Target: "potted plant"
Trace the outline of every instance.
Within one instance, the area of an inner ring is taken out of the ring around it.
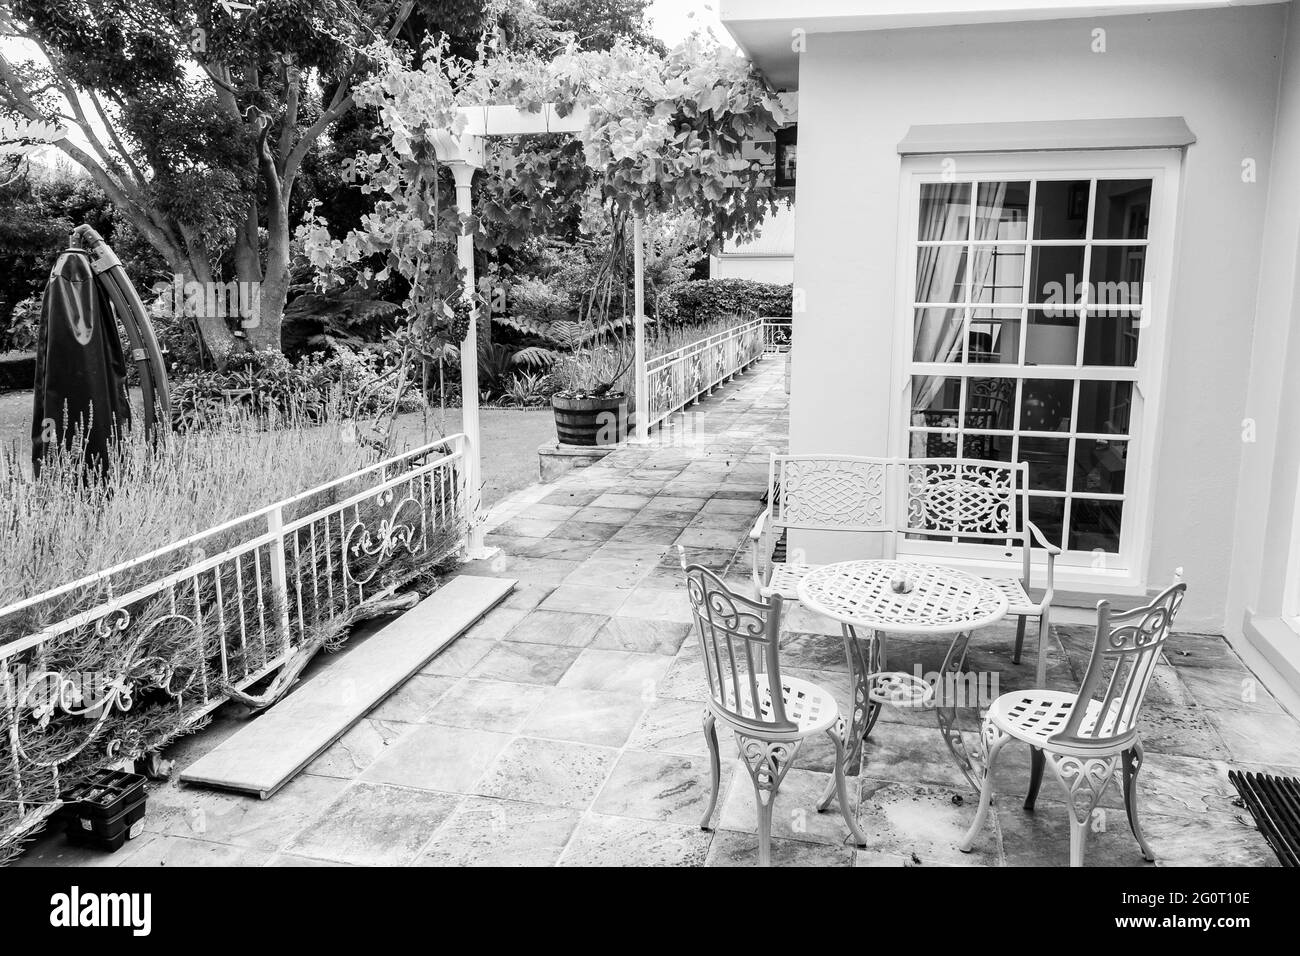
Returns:
[[[570,343],[574,351],[558,363],[553,372],[557,389],[551,398],[559,442],[570,445],[596,446],[617,444],[627,436],[630,400],[625,379],[632,369],[636,357],[627,333],[632,323],[629,306],[628,212],[615,204],[601,201],[592,220],[605,220],[595,242],[588,247],[594,252],[594,270],[587,279],[579,310],[580,322]]]
[[[598,446],[615,444],[626,438],[629,416],[629,397],[620,383],[629,366],[618,350],[606,345],[579,350],[560,362],[553,373],[560,388],[551,396],[558,439],[563,445]]]

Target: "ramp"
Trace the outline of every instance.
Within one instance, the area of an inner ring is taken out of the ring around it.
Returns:
[[[456,577],[308,681],[182,772],[181,781],[255,794],[266,800],[384,699],[499,602],[514,588],[514,580],[464,575]]]

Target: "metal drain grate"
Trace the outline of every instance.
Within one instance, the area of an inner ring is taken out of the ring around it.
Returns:
[[[1249,772],[1244,773],[1233,770],[1227,774],[1254,818],[1261,832],[1283,865],[1289,867],[1300,867],[1300,779]]]

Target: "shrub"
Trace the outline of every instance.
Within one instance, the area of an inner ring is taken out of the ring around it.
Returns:
[[[359,352],[337,345],[332,354],[313,353],[292,364],[282,353],[270,351],[256,352],[236,357],[225,371],[193,371],[174,379],[171,390],[173,420],[178,430],[186,430],[220,418],[234,408],[261,413],[298,414],[316,420],[335,397],[354,415],[374,415],[391,409],[402,372],[395,364],[395,356],[368,351]],[[399,411],[418,410],[422,402],[418,387],[409,384],[403,389]]]
[[[0,523],[7,531],[0,538],[0,608],[154,550],[248,512],[358,470],[377,459],[373,446],[357,439],[357,428],[342,419],[338,405],[327,405],[311,414],[259,415],[235,408],[202,430],[173,436],[166,445],[153,446],[137,431],[126,434],[101,479],[84,476],[75,448],[50,457],[36,478],[30,474],[25,456],[18,461],[0,455]],[[251,532],[242,527],[204,544],[210,553],[229,547]],[[157,568],[142,568],[142,577],[118,576],[113,581],[116,593],[125,593],[157,572]],[[82,609],[77,603],[94,595],[68,594],[71,604],[44,609],[56,619]],[[13,636],[14,620],[5,620],[0,631],[0,645]],[[28,627],[49,621],[24,621]]]
[[[509,290],[508,309],[510,315],[519,319],[544,325],[571,319],[574,311],[572,296],[554,284],[532,276],[528,276],[515,281]]]
[[[792,312],[792,286],[767,283],[735,278],[690,280],[680,284],[670,291],[663,315],[665,320],[679,324],[694,325],[727,318],[753,318],[761,316],[790,316]]]
[[[33,351],[37,347],[41,316],[41,297],[26,298],[17,303],[13,310],[7,326],[0,326],[0,353],[11,351]]]

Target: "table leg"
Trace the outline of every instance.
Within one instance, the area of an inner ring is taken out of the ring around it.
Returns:
[[[874,725],[882,705],[869,697],[870,675],[875,672],[883,661],[883,632],[871,632],[868,655],[864,657],[859,637],[852,625],[842,624],[842,634],[852,685],[852,697],[849,730],[843,756],[843,770],[847,779],[855,758],[860,758],[864,741]],[[835,784],[833,776],[817,804],[818,811],[824,811],[835,796]]]
[[[958,678],[950,675],[960,675],[965,664],[971,632],[967,631],[956,634],[939,671],[939,685],[936,689],[936,713],[940,730],[946,745],[961,771],[976,792],[981,790],[980,775],[976,772],[973,756],[966,746],[961,732],[960,715],[954,690]]]

